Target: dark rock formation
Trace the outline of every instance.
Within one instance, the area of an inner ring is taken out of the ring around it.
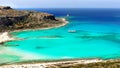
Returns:
[[[0,6],[0,9],[4,10],[5,9],[13,9],[9,6]]]
[[[23,11],[15,10],[10,7],[0,7],[0,32],[3,31],[11,30],[26,29],[41,28],[51,27],[62,24],[64,22],[60,20],[56,20],[54,15],[52,14],[45,13],[41,12],[31,11]]]

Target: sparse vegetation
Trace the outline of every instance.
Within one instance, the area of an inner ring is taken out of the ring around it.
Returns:
[[[33,11],[22,11],[24,10],[20,11],[16,10],[9,8],[11,9],[4,9],[3,6],[0,10],[0,32],[5,31],[18,30],[25,29],[29,29],[40,28],[53,27],[57,25],[62,25],[60,24],[65,23],[61,20],[56,20],[54,15],[46,13]]]

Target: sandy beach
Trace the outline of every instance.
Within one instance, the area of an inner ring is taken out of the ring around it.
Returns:
[[[7,42],[7,41],[16,40],[10,36],[9,33],[10,32],[2,32],[4,33],[0,33],[0,43]]]
[[[5,65],[1,66],[0,68],[120,68],[120,60],[118,59],[114,60],[116,59],[105,60],[95,59],[78,59],[74,60],[69,60],[59,61],[45,62],[41,63],[43,62],[26,63],[13,64]]]
[[[101,62],[107,62],[99,59],[90,59],[88,60],[77,60],[65,61],[61,61],[51,62],[41,63],[37,63],[23,64],[15,64],[2,66],[0,68],[50,68],[54,67],[55,68],[59,68],[60,65],[65,66],[66,65],[70,66],[69,65],[84,64],[94,63]]]

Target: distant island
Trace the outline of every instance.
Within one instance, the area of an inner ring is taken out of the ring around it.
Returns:
[[[18,30],[29,29],[44,28],[49,28],[53,27],[62,26],[66,24],[66,23],[65,19],[57,18],[57,20],[53,14],[52,14],[41,12],[33,11],[21,10],[17,10],[10,8],[12,7],[6,6],[0,6],[0,32],[11,31]]]

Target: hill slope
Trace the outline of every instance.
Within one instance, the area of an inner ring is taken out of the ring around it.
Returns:
[[[45,13],[41,12],[31,11],[21,10],[23,11],[12,9],[13,8],[6,6],[8,7],[2,7],[4,6],[0,7],[0,32],[7,31],[15,30],[28,29],[40,28],[44,28],[58,26],[66,22],[61,19],[56,19],[54,15],[52,14]]]

